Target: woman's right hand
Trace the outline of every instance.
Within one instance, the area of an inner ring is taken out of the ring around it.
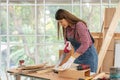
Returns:
[[[66,53],[70,53],[69,52],[71,49],[71,42],[70,41],[66,41],[64,48],[64,52]]]

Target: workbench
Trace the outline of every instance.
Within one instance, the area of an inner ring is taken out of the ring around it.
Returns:
[[[11,69],[6,72],[10,73],[11,76],[12,74],[15,78],[15,80],[21,80],[21,76],[31,77],[29,78],[33,80],[35,80],[32,78],[37,78],[37,80],[39,79],[42,80],[72,80],[74,79],[60,77],[59,78],[58,74],[53,72],[54,71],[44,73],[40,73],[42,74],[36,72],[30,73],[24,74],[26,73],[19,73],[19,69],[18,71],[16,68],[12,69]]]

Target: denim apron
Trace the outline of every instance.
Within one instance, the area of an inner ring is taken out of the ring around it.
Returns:
[[[75,60],[74,63],[79,64],[85,64],[90,65],[91,72],[96,72],[98,63],[98,57],[97,52],[94,46],[94,44],[93,44],[84,52],[86,53],[84,53]],[[75,51],[80,47],[81,43],[80,43],[76,40],[75,39],[75,33],[76,29],[75,27],[74,36],[73,38],[66,38],[66,40],[70,41]],[[92,36],[90,34],[90,36],[92,40]],[[66,31],[67,31],[67,30],[66,29]]]

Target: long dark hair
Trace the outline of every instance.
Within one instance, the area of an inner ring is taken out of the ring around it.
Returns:
[[[76,24],[78,22],[83,22],[86,26],[86,22],[78,18],[66,10],[62,9],[61,9],[57,10],[57,11],[55,15],[55,19],[58,20],[66,19],[68,22],[69,23],[72,25]],[[58,40],[60,36],[60,26],[58,22]],[[65,29],[63,27],[63,35],[65,38]]]

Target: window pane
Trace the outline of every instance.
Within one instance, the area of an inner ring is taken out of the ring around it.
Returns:
[[[1,36],[1,43],[3,43],[7,42],[7,37],[5,36]]]
[[[59,54],[59,50],[63,48],[63,44],[57,44],[53,43],[55,44],[49,44],[45,45],[45,44],[37,46],[39,55],[40,56],[39,60],[40,58],[40,62],[48,62],[49,64],[53,64],[57,62]]]
[[[37,6],[37,27],[36,31],[37,29],[37,34],[40,35],[45,35],[45,20],[44,15],[45,17],[44,10],[44,6]]]
[[[81,1],[82,0],[73,0],[73,4],[79,4]],[[83,0],[83,1],[84,1],[85,0]]]
[[[36,40],[35,36],[10,36],[10,43],[17,43],[30,44],[34,44]]]
[[[119,0],[111,0],[111,3],[119,3]]]
[[[47,35],[49,36],[45,35],[47,36],[44,38],[46,38],[46,42],[49,43],[57,42],[56,43],[58,42],[58,39],[56,35],[55,36],[53,35]]]
[[[61,8],[67,10],[72,13],[79,18],[84,20],[88,24],[88,28],[89,28],[91,32],[100,32],[102,27],[103,22],[102,22],[104,14],[104,11],[106,7],[114,7],[118,4],[119,0],[97,0],[93,1],[81,0],[35,0],[0,0],[0,45],[1,43],[0,48],[1,48],[0,53],[0,76],[3,80],[7,80],[7,78],[11,80],[15,80],[6,75],[6,70],[14,66],[18,66],[19,64],[19,60],[24,59],[26,65],[47,62],[50,64],[55,64],[59,58],[59,50],[64,48],[63,47],[64,41],[63,36],[61,36],[60,40],[58,40],[57,35],[57,22],[55,19],[55,14],[57,10]],[[116,32],[120,32],[120,21],[117,27]],[[26,78],[20,78],[23,80]],[[61,34],[62,35],[62,31]]]
[[[25,34],[35,34],[35,25],[34,14],[35,16],[34,10],[34,6],[9,6],[9,22],[10,20],[9,25],[9,34],[13,35],[16,34],[14,35]]]
[[[1,65],[2,69],[6,68],[7,63],[6,65],[7,61],[6,63],[7,51],[8,45],[6,44],[1,43],[1,47],[0,45],[1,50],[0,53],[1,51],[0,58],[1,63],[2,67]]]
[[[35,60],[34,56],[35,50],[33,45],[26,45],[22,46],[21,44],[21,46],[17,45],[11,45],[10,50],[10,67],[17,66],[19,66],[19,60],[24,60],[25,61],[25,65],[32,64],[34,64],[34,60]]]
[[[73,14],[79,18],[80,18],[81,13],[80,10],[80,6],[78,4],[77,6],[73,6]]]
[[[6,11],[6,6],[0,6],[1,7],[3,8],[0,8],[0,34],[7,34],[7,11],[6,13],[7,9]]]
[[[46,28],[45,26],[46,34],[46,39],[47,43],[48,41],[52,42],[55,41],[59,42],[63,42],[63,37],[59,40],[58,41],[57,34],[57,23],[55,19],[55,14],[57,10],[61,8],[61,9],[65,9],[71,12],[71,6],[69,5],[61,5],[63,6],[59,5],[51,6],[53,5],[48,6],[47,4],[46,9],[46,14],[45,12],[46,16],[45,14],[46,22]],[[62,36],[62,33],[61,34]],[[51,37],[51,38],[50,39],[50,37]]]
[[[37,36],[37,43],[44,43],[45,41],[45,36]]]
[[[39,4],[43,4],[44,0],[37,0],[38,5]]]
[[[93,5],[95,6],[90,5],[86,5],[82,7],[83,12],[83,16],[82,14],[84,20],[85,20],[91,32],[100,32],[101,31],[100,20],[100,6],[97,6]]]
[[[46,4],[71,4],[72,0],[52,0],[54,1],[49,0],[45,0],[46,2]]]
[[[118,33],[120,33],[120,19],[119,21],[115,32]]]
[[[34,4],[35,2],[35,0],[9,0],[9,3],[13,3],[20,4]]]
[[[7,80],[6,77],[7,79],[6,75],[7,61],[7,50],[8,46],[7,48],[8,45],[6,44],[2,44],[1,42],[0,49],[0,78],[3,80]]]

